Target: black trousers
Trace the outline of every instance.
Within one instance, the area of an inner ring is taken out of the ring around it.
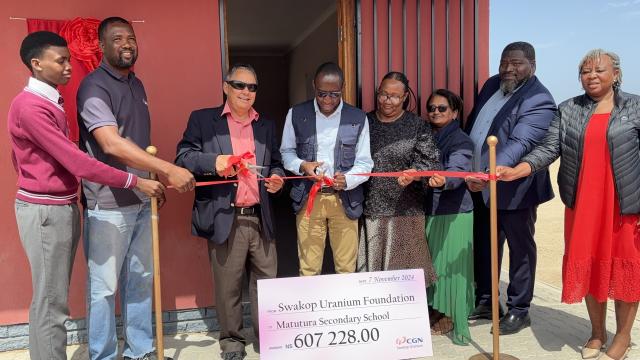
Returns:
[[[534,237],[537,214],[537,205],[529,208],[513,210],[498,210],[498,239],[499,267],[501,267],[504,243],[506,238],[509,248],[509,284],[507,290],[507,305],[509,312],[517,316],[522,316],[528,313],[533,296],[537,258],[537,250]],[[476,304],[491,305],[491,260],[490,237],[490,213],[482,198],[482,193],[472,193],[474,204],[474,264],[476,287]]]

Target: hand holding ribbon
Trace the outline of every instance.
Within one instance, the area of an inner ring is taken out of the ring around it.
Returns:
[[[445,185],[446,181],[446,177],[443,176],[439,174],[435,174],[429,178],[428,182],[430,187],[437,188],[443,187]]]
[[[345,175],[344,174],[340,172],[336,172],[333,179],[333,185],[332,185],[335,190],[345,190],[347,186],[346,179]]]
[[[234,176],[237,174],[246,175],[249,171],[247,164],[245,160],[252,159],[255,155],[249,152],[245,152],[244,154],[240,155],[218,155],[216,158],[216,173],[220,176],[225,177],[229,177]]]
[[[266,189],[267,187],[267,192],[271,193],[275,193],[279,191],[282,187],[284,183],[284,181],[282,177],[276,174],[272,174],[269,178],[264,178],[265,184]]]
[[[398,177],[398,182],[401,187],[406,187],[416,179],[419,177],[415,176],[414,176],[410,173],[415,173],[418,171],[415,169],[408,169],[404,171],[402,175]]]

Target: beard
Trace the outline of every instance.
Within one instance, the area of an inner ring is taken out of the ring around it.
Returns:
[[[501,91],[505,94],[510,94],[524,81],[518,82],[515,80],[507,79],[509,80],[501,80],[500,83],[500,87]]]
[[[128,69],[134,65],[137,59],[137,52],[133,52],[131,58],[129,59],[124,59],[120,54],[116,59],[116,64],[118,68]]]

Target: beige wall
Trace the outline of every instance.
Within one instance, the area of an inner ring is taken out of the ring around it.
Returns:
[[[316,68],[322,63],[329,61],[338,62],[337,14],[335,12],[321,24],[301,42],[289,53],[289,102],[293,105],[304,101],[313,98],[312,81]]]

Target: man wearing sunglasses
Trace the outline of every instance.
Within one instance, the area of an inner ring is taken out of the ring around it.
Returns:
[[[553,97],[535,75],[535,49],[527,42],[515,42],[506,46],[502,53],[498,74],[488,79],[480,92],[466,125],[466,129],[475,145],[474,158],[474,171],[485,171],[488,167],[488,147],[486,137],[493,135],[498,138],[497,165],[514,166],[541,141],[547,131],[556,109]],[[500,320],[499,331],[504,335],[517,333],[531,323],[528,313],[533,294],[536,263],[536,249],[534,234],[538,205],[554,197],[547,169],[515,182],[498,182],[498,234],[500,260],[505,239],[508,243],[510,253],[508,297],[507,303],[508,313]],[[485,182],[467,178],[468,187],[471,191],[474,204],[474,252],[477,308],[469,315],[469,319],[491,319],[491,281],[489,207],[489,193]]]
[[[193,111],[182,139],[178,145],[176,163],[190,170],[199,181],[222,180],[230,176],[237,176],[238,183],[197,187],[192,215],[192,233],[208,240],[209,257],[214,278],[216,309],[221,329],[219,341],[223,360],[242,360],[246,354],[244,350],[246,341],[243,334],[241,298],[244,272],[249,269],[249,292],[254,334],[258,338],[257,280],[276,277],[277,263],[272,211],[269,194],[278,192],[283,184],[283,170],[273,122],[260,116],[253,108],[258,86],[255,70],[249,64],[237,64],[231,68],[222,86],[227,102],[221,107]],[[238,172],[228,168],[230,155],[253,154],[244,160],[247,170]]]
[[[321,273],[326,236],[328,229],[336,273],[349,273],[355,271],[358,242],[358,220],[363,210],[362,205],[364,198],[362,184],[369,178],[352,174],[369,173],[373,166],[370,150],[368,123],[364,112],[341,101],[344,79],[343,71],[334,63],[324,63],[317,69],[313,82],[316,98],[292,107],[287,114],[282,139],[281,151],[285,168],[298,175],[316,176],[314,180],[294,180],[291,192],[296,218],[298,237],[298,250],[301,275],[316,275]],[[333,180],[333,186],[323,186],[318,192],[310,216],[304,215],[310,189],[315,181],[321,181],[324,176]]]

